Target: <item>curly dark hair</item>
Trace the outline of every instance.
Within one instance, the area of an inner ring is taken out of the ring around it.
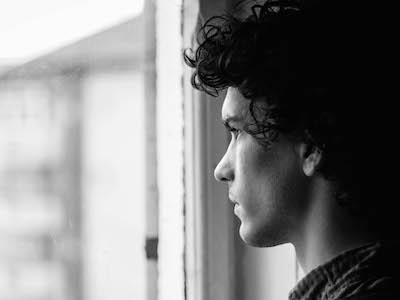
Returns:
[[[349,207],[352,213],[360,215],[375,213],[373,205],[367,204],[362,193],[365,186],[364,177],[366,169],[363,155],[366,135],[361,134],[366,123],[371,123],[370,115],[362,108],[367,106],[364,98],[368,93],[366,86],[372,82],[376,84],[378,75],[373,67],[374,52],[371,47],[371,38],[363,34],[361,20],[358,24],[354,19],[354,11],[341,7],[336,7],[328,1],[324,4],[312,2],[268,0],[263,4],[254,4],[247,18],[241,18],[233,13],[210,18],[201,28],[198,35],[198,47],[195,51],[188,49],[183,53],[186,64],[195,69],[191,81],[195,88],[214,96],[229,87],[236,87],[250,101],[249,112],[252,121],[245,128],[259,143],[268,147],[280,133],[301,140],[322,152],[323,159],[319,171],[325,178],[335,183],[337,188],[337,198],[340,203]]]

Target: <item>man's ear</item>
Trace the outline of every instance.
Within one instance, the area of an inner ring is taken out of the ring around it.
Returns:
[[[313,176],[317,170],[319,165],[320,165],[322,158],[322,152],[319,148],[312,145],[304,143],[300,145],[300,153],[302,161],[303,166],[303,171],[306,176]]]

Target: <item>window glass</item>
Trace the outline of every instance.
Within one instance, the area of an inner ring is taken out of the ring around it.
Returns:
[[[0,12],[0,34],[3,38],[0,53],[0,294],[2,299],[24,300],[29,299],[67,300],[146,299],[146,219],[146,192],[144,175],[146,156],[145,98],[144,33],[137,28],[144,28],[143,1],[41,0],[35,1],[17,0],[8,2]]]

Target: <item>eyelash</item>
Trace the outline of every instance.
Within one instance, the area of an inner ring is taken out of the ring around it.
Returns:
[[[229,130],[236,138],[238,136],[239,132],[239,130],[235,128],[229,128]]]

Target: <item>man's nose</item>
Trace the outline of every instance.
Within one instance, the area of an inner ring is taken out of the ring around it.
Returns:
[[[223,182],[232,181],[234,177],[234,173],[233,171],[232,164],[226,152],[225,154],[220,161],[216,167],[214,171],[214,176],[217,181]]]

